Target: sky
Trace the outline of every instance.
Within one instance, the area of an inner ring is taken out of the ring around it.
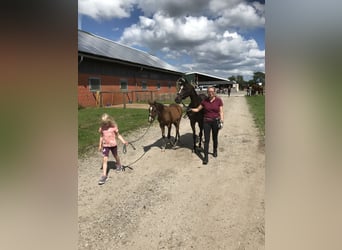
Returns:
[[[181,72],[199,72],[224,78],[240,75],[246,80],[252,79],[254,72],[265,72],[265,1],[226,0],[101,0],[78,0],[78,28],[113,41],[144,51],[159,58],[168,63]]]

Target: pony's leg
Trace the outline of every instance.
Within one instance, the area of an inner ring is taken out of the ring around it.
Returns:
[[[193,148],[192,152],[196,152],[196,134],[195,123],[191,122],[191,126],[193,134]]]
[[[174,124],[176,132],[174,145],[172,146],[175,147],[176,146],[178,141],[179,141],[180,137],[179,130],[179,124],[180,122],[179,121]]]
[[[202,141],[203,131],[203,124],[199,124],[199,147],[201,148]]]
[[[180,141],[180,135],[179,131],[180,125],[180,119],[176,124],[176,142]]]
[[[165,126],[161,126],[163,125],[159,126],[161,127],[162,134],[162,138],[164,143],[165,144],[161,146],[161,150],[164,151],[166,147],[165,131]]]
[[[174,125],[175,127],[176,135],[175,133],[174,141],[172,140],[171,135],[170,133],[169,141],[172,145],[174,148],[175,144],[177,135],[177,130],[175,123],[171,123],[170,126],[170,132],[172,129],[172,125]]]
[[[168,133],[167,137],[170,141],[171,135],[171,128],[172,124],[170,123],[168,126]]]
[[[168,139],[167,141],[172,144],[173,144],[171,140],[171,134],[172,124],[171,122],[168,126],[167,124],[168,130],[167,140]]]

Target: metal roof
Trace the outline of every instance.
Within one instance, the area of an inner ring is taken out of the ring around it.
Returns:
[[[104,57],[138,64],[161,69],[179,72],[175,67],[163,61],[158,58],[143,51],[130,47],[121,44],[87,32],[78,29],[78,51],[81,52]]]
[[[209,74],[198,72],[188,72],[184,74],[187,75],[198,75],[200,77],[207,79],[219,81],[225,81],[229,82],[229,80],[221,77],[214,76]]]

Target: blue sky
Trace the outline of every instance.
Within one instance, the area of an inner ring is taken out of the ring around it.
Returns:
[[[184,72],[196,71],[225,78],[232,76],[242,75],[246,81],[252,78],[254,72],[260,71],[265,72],[265,1],[221,0],[117,0],[113,1],[103,0],[78,0],[78,28],[94,34],[147,52],[158,57],[170,64],[178,70]]]

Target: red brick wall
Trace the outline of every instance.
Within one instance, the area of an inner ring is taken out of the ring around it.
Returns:
[[[121,91],[120,86],[120,81],[123,77],[104,75],[89,74],[83,73],[79,73],[78,92],[78,101],[79,105],[86,107],[95,107],[96,103],[95,92],[90,92],[88,84],[88,79],[91,77],[97,77],[101,79],[101,92],[115,92],[113,93],[101,93],[102,98],[101,103],[105,106],[108,104],[113,105],[122,104],[124,100],[124,95]],[[151,92],[152,94],[152,99],[166,99],[169,97],[173,97],[176,93],[176,85],[175,81],[161,80],[142,79],[136,78],[129,78],[125,77],[124,79],[126,79],[128,84],[128,92],[129,93],[125,94],[126,102],[129,100],[134,102],[149,99],[151,99]],[[147,85],[147,92],[143,91],[141,84],[142,81],[145,81]],[[157,89],[157,83],[160,83],[160,90]],[[171,82],[171,88],[169,88],[169,82]]]

